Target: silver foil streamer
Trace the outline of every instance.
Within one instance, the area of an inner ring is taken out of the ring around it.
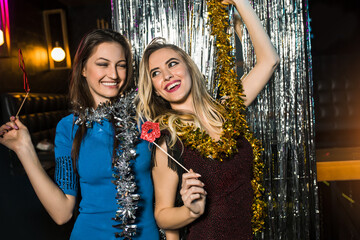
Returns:
[[[319,218],[317,194],[315,151],[314,144],[314,125],[309,24],[307,8],[307,0],[253,0],[251,3],[267,31],[281,58],[281,62],[273,77],[254,103],[248,109],[248,122],[256,137],[262,141],[265,150],[263,156],[265,163],[264,173],[265,177],[266,200],[268,207],[265,229],[258,238],[267,239],[319,239]],[[133,46],[136,68],[147,44],[155,37],[163,37],[182,48],[190,54],[208,80],[208,89],[215,97],[218,90],[211,87],[218,84],[215,81],[215,52],[214,41],[207,23],[207,9],[205,0],[182,0],[112,0],[113,28],[127,36]],[[249,72],[255,63],[256,59],[249,35],[245,28],[242,39],[242,47],[245,73]],[[229,14],[232,21],[233,8],[229,8]],[[233,33],[233,27],[228,30]],[[234,44],[234,37],[230,40]]]
[[[316,170],[314,139],[314,126],[312,81],[309,25],[307,1],[297,0],[254,0],[251,1],[256,12],[268,33],[281,58],[281,62],[273,77],[254,103],[248,109],[248,122],[256,137],[262,140],[264,150],[265,171],[264,169],[266,196],[268,208],[265,230],[260,237],[264,239],[319,239],[319,209],[317,195]],[[247,31],[245,29],[242,41],[244,65],[244,73],[249,72],[254,65],[256,57]]]
[[[131,42],[134,55],[134,59],[135,69],[137,69],[143,52],[146,47],[154,37],[162,37],[166,39],[168,43],[175,44],[187,52],[192,58],[208,81],[208,91],[214,96],[216,96],[217,90],[217,85],[214,81],[215,77],[215,54],[216,48],[214,45],[214,39],[210,34],[210,25],[207,24],[208,20],[207,6],[206,1],[200,0],[112,0],[113,28],[127,37]]]
[[[92,108],[87,108],[80,112],[75,113],[78,117],[75,124],[80,125],[85,124],[86,127],[91,128],[95,122],[101,125],[104,120],[107,119],[115,122],[115,136],[119,142],[118,146],[115,146],[115,155],[113,159],[114,180],[113,181],[117,189],[116,199],[118,206],[114,219],[117,223],[114,227],[121,231],[114,234],[116,238],[121,237],[124,239],[131,239],[136,234],[137,226],[135,223],[137,206],[140,195],[136,193],[137,188],[134,173],[132,167],[137,155],[135,148],[139,138],[139,134],[136,121],[135,119],[136,113],[134,101],[137,92],[133,90],[128,92],[123,96],[118,98],[111,103],[109,102],[99,104],[96,109]]]

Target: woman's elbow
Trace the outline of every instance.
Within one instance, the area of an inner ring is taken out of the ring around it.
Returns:
[[[168,230],[172,230],[177,229],[177,228],[171,220],[172,219],[176,216],[170,215],[172,217],[168,218],[169,214],[165,209],[165,213],[163,209],[156,211],[155,209],[154,216],[154,217],[158,227],[161,229]]]
[[[168,227],[164,224],[162,224],[162,222],[155,219],[156,221],[157,226],[161,229],[166,230],[168,230]]]
[[[70,221],[70,219],[71,219],[73,215],[71,214],[67,215],[59,216],[53,216],[52,218],[57,225],[63,225]]]
[[[274,72],[277,67],[280,63],[280,58],[278,54],[276,53],[275,53],[263,59],[258,59],[257,63],[259,66],[263,66],[261,68],[264,70],[271,71],[269,72]]]
[[[275,70],[280,63],[280,58],[278,54],[276,53],[274,57],[273,63],[273,67]]]
[[[275,70],[279,64],[280,63],[280,59],[279,55],[275,52],[271,59],[269,60],[269,64],[273,70]]]
[[[160,221],[162,220],[155,217],[156,223],[159,228],[162,229],[166,230],[170,228],[165,224],[164,225],[163,221]]]
[[[164,223],[162,220],[161,215],[160,213],[155,211],[154,213],[154,217],[157,224],[159,228],[164,229],[166,229],[167,225],[166,227]]]

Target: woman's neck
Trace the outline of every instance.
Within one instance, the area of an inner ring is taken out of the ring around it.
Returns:
[[[170,104],[172,108],[172,109],[184,112],[193,113],[201,125],[201,127],[212,139],[216,141],[220,140],[221,134],[218,133],[222,131],[211,125],[210,125],[208,120],[203,112],[199,112],[195,111],[195,108],[190,97],[187,99],[189,100],[182,103],[172,103]]]
[[[213,126],[209,124],[210,123],[203,118],[199,118],[199,120],[201,123],[204,129],[211,138],[215,141],[219,141],[222,133],[222,131],[216,127]],[[220,131],[220,135],[219,133]]]

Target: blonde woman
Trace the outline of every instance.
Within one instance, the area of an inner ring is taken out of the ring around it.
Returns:
[[[179,239],[179,229],[186,227],[186,239],[252,239],[251,220],[251,207],[253,196],[253,191],[251,186],[253,153],[252,148],[248,141],[241,135],[235,138],[237,151],[229,158],[222,162],[208,158],[199,152],[195,146],[183,145],[181,139],[186,139],[185,127],[192,123],[194,133],[203,132],[197,135],[199,139],[208,135],[218,144],[230,140],[221,138],[224,132],[223,125],[225,121],[225,108],[219,104],[207,93],[203,76],[189,56],[182,50],[176,46],[165,43],[162,39],[157,39],[148,46],[144,53],[140,68],[139,95],[138,114],[144,119],[159,122],[163,132],[159,145],[180,159],[186,168],[191,169],[189,173],[182,174],[181,169],[175,165],[162,151],[156,148],[153,157],[154,166],[152,170],[155,192],[155,218],[159,227],[166,230],[167,239]],[[250,104],[267,83],[273,72],[279,62],[279,58],[269,38],[265,32],[258,18],[247,0],[225,0],[223,4],[234,4],[247,27],[252,40],[257,58],[257,63],[248,75],[243,78],[242,83],[245,95],[244,102],[246,106]]]

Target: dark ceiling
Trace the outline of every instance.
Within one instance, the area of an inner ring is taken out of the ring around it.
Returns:
[[[103,3],[107,1],[111,1],[109,0],[59,0],[57,1],[65,5],[70,6],[79,6],[83,5],[96,4]]]

